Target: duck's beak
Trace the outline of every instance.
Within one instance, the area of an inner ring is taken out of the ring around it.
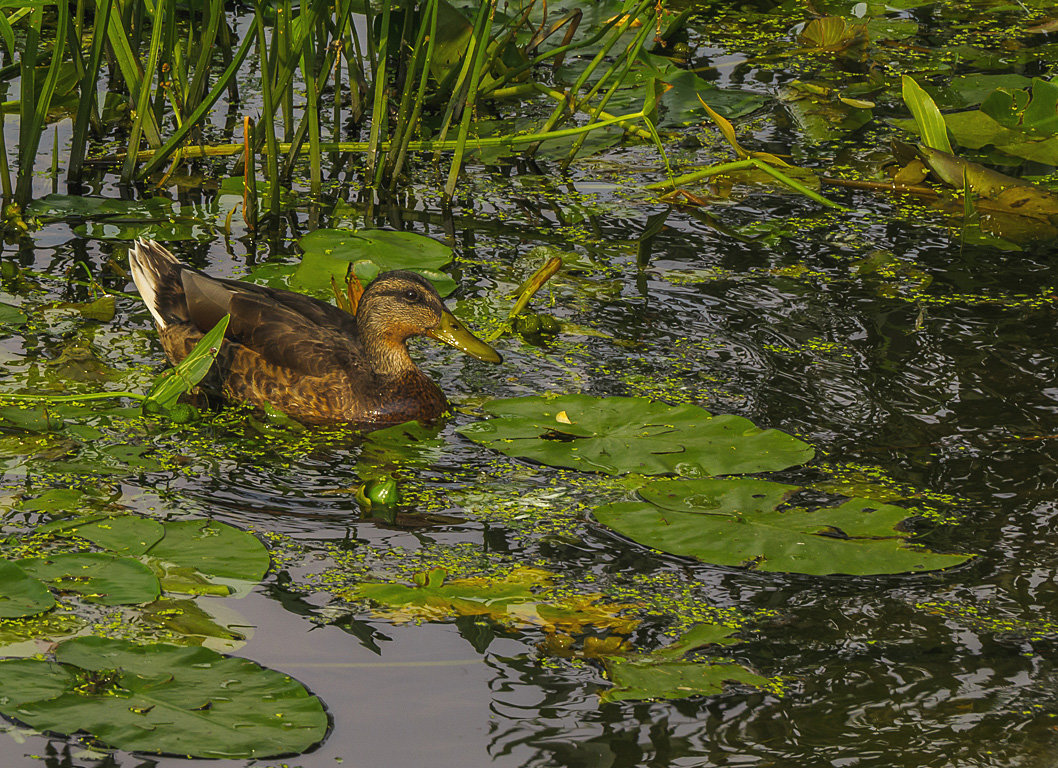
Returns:
[[[475,336],[453,315],[448,310],[443,310],[441,320],[437,328],[427,332],[426,335],[456,348],[476,358],[486,362],[497,364],[502,362],[501,356],[490,346]]]

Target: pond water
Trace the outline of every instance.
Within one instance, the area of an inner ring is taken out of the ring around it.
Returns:
[[[577,254],[577,262],[548,283],[531,306],[565,324],[556,337],[504,335],[495,344],[505,364],[491,367],[425,340],[413,342],[413,354],[457,406],[425,456],[394,469],[404,497],[396,520],[365,510],[354,492],[382,458],[350,434],[301,429],[235,409],[207,410],[202,421],[185,426],[117,415],[65,417],[85,431],[3,429],[0,441],[5,532],[17,536],[57,512],[24,507],[49,488],[79,488],[90,502],[162,519],[206,517],[254,532],[269,547],[273,565],[262,582],[228,598],[198,598],[214,619],[248,637],[216,646],[293,676],[324,701],[332,723],[326,740],[307,754],[259,761],[208,761],[94,750],[75,738],[40,735],[8,721],[0,742],[4,766],[415,766],[909,766],[1050,766],[1058,754],[1058,560],[1058,312],[1053,241],[1025,242],[1015,252],[963,238],[960,221],[886,195],[827,187],[823,193],[851,210],[835,211],[777,187],[743,186],[706,209],[669,207],[641,188],[660,177],[655,149],[630,145],[577,161],[561,179],[528,165],[470,169],[452,211],[440,203],[434,171],[424,162],[413,194],[381,206],[340,178],[325,203],[290,205],[279,233],[256,237],[244,228],[166,244],[182,259],[212,275],[247,277],[263,264],[295,264],[298,238],[322,226],[417,232],[452,246],[456,292],[447,303],[475,331],[494,330],[511,305],[507,295],[541,264],[543,246]],[[740,416],[799,437],[817,449],[808,466],[768,476],[837,492],[882,496],[927,515],[911,523],[921,545],[974,558],[947,571],[873,576],[783,574],[712,565],[651,550],[600,526],[589,509],[623,492],[619,480],[504,457],[457,434],[489,399],[549,393],[641,396]],[[0,361],[11,391],[144,390],[166,364],[151,321],[125,271],[128,241],[91,236],[73,219],[47,222],[4,247],[3,260],[21,269],[5,275],[2,300],[19,304],[30,320],[0,334]],[[653,650],[699,620],[735,627],[738,642],[714,653],[768,678],[768,686],[731,685],[716,695],[656,701],[606,701],[609,683],[599,659],[560,652],[551,633],[529,622],[503,625],[484,619],[381,611],[353,594],[363,578],[409,582],[414,573],[440,565],[453,577],[492,575],[518,565],[546,569],[568,594],[600,593],[604,603],[621,603],[639,622],[624,635],[635,649]],[[692,19],[692,62],[716,67],[717,83],[768,95],[819,63],[765,60],[755,39],[739,49],[735,20],[706,7]],[[824,172],[871,166],[893,128],[878,124],[830,143],[813,143],[776,101],[745,141]],[[668,157],[682,168],[727,157],[722,140],[702,123]],[[896,14],[921,24],[911,43],[942,46],[945,5]],[[134,613],[100,609],[86,619],[98,634],[148,632]],[[93,319],[56,303],[91,301],[100,286],[118,296],[113,319]],[[788,28],[807,15],[770,7],[755,23]],[[186,206],[209,203],[215,184],[170,190]],[[139,197],[102,176],[88,191],[108,198]],[[985,4],[980,18],[1010,25],[1013,13]],[[650,218],[667,211],[664,228],[643,245]],[[1036,61],[1014,67],[1031,75],[1047,66]]]

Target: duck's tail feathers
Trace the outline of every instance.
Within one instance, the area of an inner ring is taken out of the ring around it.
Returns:
[[[163,330],[171,324],[188,321],[189,315],[180,273],[187,268],[178,261],[174,255],[154,241],[141,238],[136,240],[128,255],[132,276],[140,294],[154,318],[159,330]]]

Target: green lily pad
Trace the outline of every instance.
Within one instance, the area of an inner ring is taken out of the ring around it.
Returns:
[[[394,470],[424,468],[433,465],[442,455],[446,443],[438,435],[439,427],[428,428],[417,422],[409,422],[371,432],[364,442],[356,467],[357,476],[365,480],[387,476]]]
[[[69,553],[19,560],[17,564],[32,576],[41,580],[59,592],[72,592],[80,594],[88,601],[109,605],[130,605],[150,602],[158,598],[160,591],[158,580],[148,567],[136,560],[104,553]]]
[[[600,694],[603,701],[662,699],[677,699],[720,694],[726,684],[733,682],[760,688],[769,683],[766,679],[737,664],[729,663],[720,664],[685,661],[644,661],[633,659],[614,659],[608,663],[607,668],[614,687]]]
[[[383,230],[360,230],[318,229],[301,238],[299,245],[305,253],[299,265],[266,264],[254,270],[252,275],[255,280],[276,287],[286,288],[321,298],[331,298],[333,278],[340,286],[344,284],[350,263],[362,284],[366,285],[382,271],[405,269],[418,273],[432,282],[442,296],[450,294],[457,287],[453,279],[439,270],[452,260],[452,249],[431,238],[414,233]]]
[[[86,636],[66,641],[55,648],[55,661],[23,660],[0,661],[0,711],[41,731],[71,734],[84,731],[111,747],[129,751],[175,754],[201,758],[248,759],[304,752],[325,737],[329,722],[321,701],[290,677],[247,660],[222,655],[206,648],[159,645],[138,646],[125,641]]]
[[[75,232],[86,237],[104,239],[133,240],[139,237],[171,241],[191,239],[204,240],[213,238],[213,226],[208,222],[195,216],[182,215],[170,200],[162,197],[145,198],[138,200],[124,200],[61,194],[50,194],[30,204],[27,211],[30,215],[48,220],[83,219],[74,228]]]
[[[158,521],[133,515],[119,515],[111,516],[99,514],[74,519],[57,521],[38,528],[38,532],[51,532],[59,534],[74,535],[91,542],[102,548],[127,556],[138,556],[144,554],[155,544],[163,538],[165,531],[163,524]]]
[[[27,320],[27,315],[17,307],[6,303],[0,302],[0,327],[14,328],[23,325]]]
[[[720,565],[741,566],[756,570],[824,575],[837,573],[863,575],[927,571],[951,567],[970,559],[964,555],[935,553],[910,546],[906,535],[897,526],[912,515],[906,509],[853,497],[836,506],[810,510],[800,507],[778,508],[801,487],[748,478],[654,481],[638,490],[643,500],[605,504],[592,512],[599,522],[643,545],[675,555],[685,556]]]
[[[566,395],[553,398],[531,397],[497,400],[486,404],[483,409],[500,417],[460,427],[457,431],[469,438],[510,456],[522,457],[550,465],[611,474],[632,473],[700,476],[781,470],[811,460],[813,447],[776,429],[762,430],[744,418],[731,415],[714,416],[694,405],[670,406],[641,398],[619,397],[602,398],[583,395]]]
[[[165,535],[163,539],[148,550],[147,555],[178,565],[190,566],[209,576],[250,581],[259,581],[269,569],[270,561],[267,550],[259,540],[251,534],[220,522],[209,520],[189,520],[164,523]]]
[[[0,618],[18,618],[35,615],[48,610],[55,605],[55,599],[44,584],[16,564],[6,560],[0,560]]]
[[[702,662],[682,659],[689,653],[706,645],[728,645],[736,642],[730,637],[736,630],[724,626],[706,623],[694,626],[672,643],[651,653],[626,656],[610,656],[603,661],[614,686],[600,694],[603,701],[662,699],[676,699],[719,694],[729,681],[761,688],[768,683],[766,679],[737,664]]]
[[[622,615],[629,606],[625,604],[600,602],[601,595],[596,594],[550,597],[540,593],[551,586],[553,574],[542,569],[520,566],[505,575],[490,578],[480,577],[447,580],[447,569],[437,568],[415,574],[413,584],[364,582],[355,588],[353,595],[384,607],[378,614],[395,622],[447,619],[454,616],[480,616],[507,626],[538,626],[550,631],[583,632],[586,627],[605,628],[614,632],[628,634],[639,622],[637,618]]]

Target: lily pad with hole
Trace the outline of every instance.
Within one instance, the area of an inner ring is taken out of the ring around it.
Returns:
[[[813,447],[779,430],[758,428],[746,418],[730,415],[715,416],[694,405],[671,406],[642,398],[566,395],[552,398],[530,397],[497,400],[486,404],[483,409],[498,417],[461,427],[456,430],[468,438],[511,456],[524,458],[550,465],[610,474],[634,473],[703,476],[780,470],[805,463],[813,457]]]
[[[906,509],[852,497],[833,507],[812,508],[782,505],[801,488],[752,478],[705,479],[655,481],[639,489],[640,500],[607,504],[596,508],[593,513],[597,521],[639,543],[670,554],[691,557],[710,563],[766,571],[789,572],[817,575],[832,574],[867,575],[930,571],[958,565],[970,559],[966,555],[937,553],[912,545],[906,532],[899,529],[900,523],[914,515]]]
[[[72,639],[57,646],[54,661],[26,660],[0,660],[0,712],[42,731],[69,734],[86,732],[112,748],[204,758],[247,759],[301,753],[324,739],[329,721],[321,701],[291,677],[244,659],[226,656],[205,648],[162,645],[138,646],[122,640],[89,637]]]
[[[53,589],[60,592],[72,592],[82,595],[87,601],[108,605],[131,605],[151,602],[159,597],[160,591],[159,581],[148,567],[136,560],[104,553],[67,553],[20,560],[16,564],[32,576],[46,583]]]
[[[28,573],[16,564],[6,560],[0,560],[0,618],[19,618],[39,614],[55,606],[55,599],[43,582]]]

